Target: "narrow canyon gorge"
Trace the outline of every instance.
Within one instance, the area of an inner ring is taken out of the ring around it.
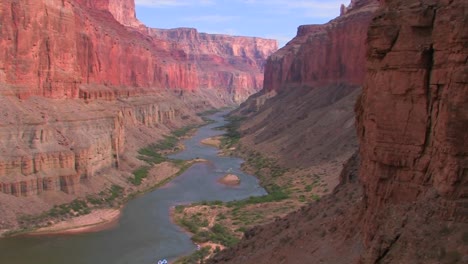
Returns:
[[[258,226],[246,232],[244,238],[238,245],[215,256],[209,263],[465,263],[468,259],[467,163],[468,93],[468,25],[466,1],[430,1],[412,0],[358,1],[352,1],[351,7],[343,7],[341,16],[325,25],[299,27],[297,37],[269,58],[266,68],[264,90],[249,99],[238,111],[251,116],[241,126],[243,148],[260,149],[288,165],[316,168],[343,155],[348,159],[339,175],[336,188],[321,199],[265,226]],[[353,122],[353,107],[357,125],[357,136]]]
[[[142,185],[135,183],[139,169],[151,170],[149,178],[159,178],[157,173],[175,175],[180,172],[177,163],[148,161],[164,158],[152,152],[156,142],[185,139],[185,132],[209,121],[200,113],[237,106],[223,122],[226,133],[203,140],[220,149],[219,155],[243,158],[242,171],[257,176],[259,186],[251,187],[267,194],[238,201],[208,201],[171,207],[171,220],[193,236],[192,241],[198,244],[216,242],[208,248],[214,252],[193,261],[188,258],[176,263],[363,263],[468,263],[468,57],[468,2],[464,0],[351,0],[350,5],[342,5],[339,16],[323,25],[299,25],[295,37],[279,50],[276,40],[203,33],[193,28],[159,29],[147,27],[136,18],[134,0],[3,0],[0,6],[0,202],[0,233],[29,229],[28,219],[64,204],[108,192],[112,195],[122,192],[131,196],[148,191],[161,182],[145,179]],[[207,238],[209,232],[217,229],[226,234],[232,230],[232,242]],[[226,168],[227,176],[235,177],[235,183],[221,188],[239,188],[244,182]],[[202,223],[198,234],[188,223],[188,215]],[[178,143],[172,143],[166,154],[185,148]],[[47,222],[38,225],[53,225],[55,220],[47,218]],[[204,159],[197,156],[186,167]]]
[[[167,30],[148,28],[136,19],[134,0],[86,1],[82,0],[24,1],[7,0],[0,4],[0,98],[1,102],[0,137],[0,230],[17,227],[17,217],[24,214],[37,214],[55,205],[92,193],[98,193],[112,182],[124,186],[131,171],[141,163],[136,158],[137,150],[160,139],[174,129],[202,122],[197,113],[208,109],[236,105],[262,88],[264,62],[277,48],[277,41],[252,37],[237,37],[199,33],[195,29],[183,28]]]

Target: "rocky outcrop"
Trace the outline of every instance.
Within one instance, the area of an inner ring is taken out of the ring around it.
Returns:
[[[5,83],[10,85],[8,93],[23,98],[33,95],[51,98],[77,98],[85,92],[80,92],[81,85],[100,85],[107,87],[125,87],[156,88],[181,88],[190,90],[198,87],[196,72],[191,70],[185,60],[185,54],[179,49],[165,49],[170,44],[155,45],[151,38],[120,24],[106,8],[111,8],[103,1],[55,1],[11,1],[2,4],[2,27],[0,31],[0,46],[5,47],[0,56],[0,61]]]
[[[10,0],[0,5],[1,13],[0,46],[5,48],[0,55],[0,81],[9,85],[0,89],[2,95],[13,95],[23,98],[34,95],[52,98],[111,98],[123,95],[128,96],[122,89],[129,89],[128,94],[147,94],[168,88],[172,89],[193,91],[199,88],[218,88],[223,94],[239,100],[261,88],[263,60],[276,48],[276,41],[239,37],[212,37],[213,41],[206,44],[213,49],[209,51],[203,47],[196,50],[204,53],[190,53],[183,47],[189,44],[180,45],[173,39],[150,33],[158,30],[146,29],[135,17],[134,2],[116,0],[94,1],[83,0],[63,1],[59,0],[45,1],[25,1],[19,2]],[[238,47],[247,43],[246,49],[250,49],[257,55],[251,60],[243,53],[237,53],[220,47]],[[198,67],[191,64],[202,59],[208,62],[206,67]],[[86,89],[82,90],[82,85],[95,86],[90,95]],[[203,42],[195,41],[190,46],[202,45]],[[263,41],[266,45],[256,46]],[[212,38],[207,33],[205,38]]]
[[[356,155],[345,165],[340,178],[341,184],[329,195],[320,200],[266,226],[257,227],[245,233],[245,237],[239,245],[216,256],[210,263],[270,263],[274,262],[301,263],[465,263],[468,258],[467,233],[468,228],[467,209],[467,168],[468,88],[468,40],[466,11],[468,3],[462,0],[433,1],[413,0],[385,0],[369,26],[367,42],[367,70],[362,94],[356,105],[357,124],[360,147],[359,176],[353,164],[359,162]]]
[[[145,128],[152,128],[159,133],[186,123],[200,120],[193,115],[215,104],[219,106],[243,100],[262,86],[264,60],[277,48],[276,41],[254,38],[204,34],[191,29],[160,30],[147,28],[136,19],[134,0],[106,0],[102,1],[80,0],[32,0],[20,1],[6,0],[0,6],[0,87],[2,118],[0,122],[0,192],[21,196],[30,196],[50,190],[59,190],[72,194],[79,192],[80,183],[84,183],[100,171],[111,168],[119,168],[121,155],[126,151],[152,142],[155,132],[148,132]],[[145,132],[138,140],[135,134]]]
[[[284,47],[273,54],[267,61],[265,74],[264,89],[244,103],[238,111],[242,114],[252,114],[252,118],[241,127],[244,138],[244,145],[253,147],[268,153],[288,166],[295,167],[305,167],[334,160],[346,160],[358,147],[355,133],[353,108],[365,75],[365,43],[367,28],[377,7],[377,1],[354,1],[347,14],[339,17],[323,25],[307,25],[298,27],[298,35]]]
[[[181,118],[183,114],[187,116],[188,109],[179,103],[168,103],[155,96],[122,100],[118,103],[113,102],[97,103],[70,102],[66,101],[56,102],[51,106],[49,100],[40,98],[30,99],[30,104],[26,104],[12,97],[5,97],[0,100],[5,109],[0,126],[0,192],[17,196],[25,196],[36,195],[46,191],[53,191],[57,190],[72,194],[76,193],[81,183],[90,181],[98,172],[108,168],[119,168],[121,155],[132,146],[124,145],[129,136],[138,137],[135,133],[127,135],[128,127],[143,127],[154,128],[164,126]]]
[[[299,27],[295,38],[269,58],[266,65],[264,87],[266,91],[277,91],[301,86],[314,87],[340,83],[359,85],[363,83],[365,71],[365,42],[367,31],[367,27],[372,17],[373,12],[377,6],[377,1],[355,1],[346,13],[324,25],[304,25]]]
[[[177,43],[187,56],[188,60],[199,72],[199,83],[200,87],[216,88],[226,88],[233,97],[236,102],[242,102],[252,94],[259,91],[263,86],[263,79],[264,65],[266,60],[271,54],[277,50],[277,43],[273,41],[266,39],[251,37],[235,37],[226,35],[199,33],[196,29],[190,28],[180,28],[167,30],[159,29],[148,29],[148,34],[158,39],[162,39]]]
[[[136,17],[135,8],[135,0],[103,0],[99,1],[87,0],[74,0],[75,2],[92,9],[96,9],[110,12],[115,19],[121,24],[125,26],[138,27],[144,27],[144,25],[140,23]]]
[[[364,185],[366,197],[364,202],[367,209],[364,218],[366,223],[364,231],[366,244],[381,243],[380,216],[389,206],[397,206],[427,200],[431,197],[439,197],[439,208],[433,218],[459,222],[468,222],[467,200],[468,188],[468,149],[466,131],[468,127],[468,68],[467,64],[468,52],[468,21],[466,15],[468,3],[462,0],[448,1],[403,1],[395,0],[386,2],[374,19],[368,34],[369,50],[368,54],[367,75],[362,96],[357,106],[358,132],[361,143],[361,180]]]

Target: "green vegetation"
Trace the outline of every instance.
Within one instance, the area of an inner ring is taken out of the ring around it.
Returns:
[[[312,196],[311,196],[314,201],[319,201],[320,200],[320,196],[316,194],[312,194]]]
[[[225,118],[230,122],[224,126],[219,128],[226,131],[221,140],[221,148],[226,148],[224,149],[230,148],[238,143],[241,137],[241,135],[238,131],[241,121],[245,120],[245,117],[233,116],[232,116]]]
[[[211,123],[216,122],[208,117],[207,116],[214,114],[223,110],[224,109],[212,109],[203,112],[197,113],[198,117],[199,115],[205,123],[206,124],[207,124]]]
[[[197,113],[197,115],[201,117],[211,115],[219,112],[222,110],[216,109],[209,109],[211,110],[207,110],[203,112]]]
[[[182,258],[176,261],[175,264],[194,264],[203,263],[204,259],[209,256],[210,252],[210,247],[208,246],[206,247],[204,247],[199,250],[196,251],[190,255]]]
[[[271,178],[276,178],[284,175],[284,173],[288,171],[288,169],[280,167],[275,160],[270,158],[264,157],[261,154],[257,153],[252,153],[254,154],[250,155],[247,161],[250,165],[256,169],[255,175],[261,176],[260,170],[268,169],[266,170],[270,173],[268,173]]]
[[[147,166],[143,166],[133,171],[132,173],[134,176],[133,178],[129,178],[129,180],[132,184],[136,185],[140,185],[141,184],[143,179],[147,177],[149,169],[151,169]]]
[[[144,161],[150,165],[160,164],[167,161],[171,161],[178,166],[181,167],[186,163],[182,160],[176,160],[168,159],[165,155],[170,152],[175,152],[180,150],[178,144],[181,138],[185,136],[191,131],[197,127],[194,126],[186,126],[174,131],[168,136],[164,136],[164,139],[157,142],[149,145],[139,150],[137,158]],[[142,180],[147,177],[150,166],[142,166],[133,171],[133,178],[129,178],[129,182],[137,186],[141,184]]]
[[[263,196],[255,196],[257,197],[252,196],[246,199],[237,201],[232,201],[227,203],[228,208],[229,207],[243,207],[247,205],[263,203],[275,202],[283,200],[289,198],[289,194],[282,188],[277,185],[272,185],[268,188],[266,188],[268,192],[268,194]]]
[[[91,211],[86,202],[86,201],[75,199],[75,200],[68,204],[63,204],[54,206],[54,207],[47,212],[46,211],[46,216],[55,217],[61,216],[82,215],[89,214]]]
[[[196,128],[196,126],[186,126],[174,131],[169,135],[164,136],[164,139],[152,144],[148,145],[147,147],[143,148],[138,151],[139,156],[137,158],[146,162],[151,165],[159,164],[168,160],[162,152],[175,152],[179,150],[178,145],[181,138],[186,136],[189,132]]]
[[[193,215],[190,217],[185,216],[180,219],[177,221],[180,225],[184,227],[192,233],[196,234],[202,226],[203,227],[207,227],[208,225],[208,221],[205,219],[200,218],[198,215]]]
[[[109,190],[109,194],[107,198],[105,200],[110,203],[111,202],[112,202],[116,199],[122,196],[123,194],[124,188],[118,185],[114,184],[113,184]]]
[[[202,243],[210,241],[224,245],[229,247],[235,245],[239,240],[229,229],[222,225],[218,223],[216,223],[213,227],[207,230],[202,230],[198,232],[192,237],[192,241],[196,243]]]
[[[190,232],[194,234],[192,240],[196,243],[202,243],[210,241],[221,244],[227,246],[232,246],[238,242],[238,238],[227,228],[218,223],[214,224],[212,228],[208,228],[208,223],[207,219],[200,217],[201,213],[189,216],[185,215],[175,221]]]
[[[149,164],[153,165],[154,164],[158,164],[163,162],[167,160],[167,158],[159,153],[154,147],[155,146],[151,145],[149,146],[141,149],[137,152],[140,154],[137,158],[146,162]]]

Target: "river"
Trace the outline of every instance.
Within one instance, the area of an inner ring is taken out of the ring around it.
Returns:
[[[186,147],[184,151],[169,157],[188,160],[196,157],[208,160],[208,162],[194,164],[182,174],[161,188],[140,196],[130,201],[125,205],[118,226],[112,229],[95,233],[31,237],[16,237],[0,239],[0,264],[144,264],[157,263],[158,259],[173,259],[190,253],[196,250],[196,246],[192,243],[188,235],[179,227],[171,222],[169,212],[171,206],[206,200],[220,200],[225,201],[242,199],[251,196],[257,196],[266,194],[265,190],[260,187],[256,178],[241,171],[240,166],[243,160],[233,157],[219,157],[215,148],[199,144],[202,139],[222,134],[223,132],[212,128],[226,124],[222,112],[210,116],[215,122],[200,128],[193,137],[184,141]],[[241,180],[241,185],[234,187],[230,187],[219,184],[216,180],[228,172],[238,175]]]

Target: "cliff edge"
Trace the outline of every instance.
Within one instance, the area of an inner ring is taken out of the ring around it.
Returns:
[[[243,240],[235,248],[226,250],[215,256],[210,263],[432,263],[465,263],[468,258],[468,223],[466,207],[467,166],[468,90],[467,63],[468,54],[467,15],[468,2],[461,0],[444,1],[398,0],[380,1],[381,6],[375,14],[367,34],[366,71],[362,93],[356,104],[357,129],[361,150],[345,164],[337,188],[330,195],[266,226],[260,226],[247,231]],[[350,10],[342,10],[347,15]]]

